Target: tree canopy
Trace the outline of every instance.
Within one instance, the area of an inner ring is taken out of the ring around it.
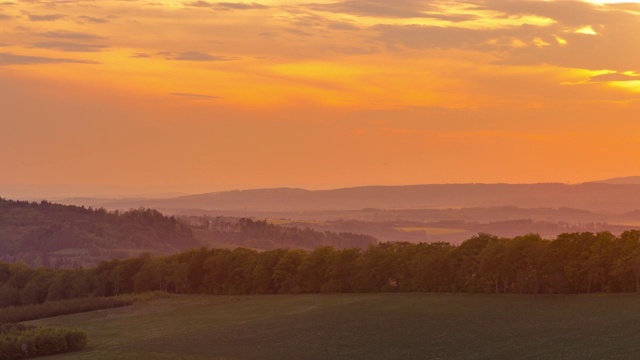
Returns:
[[[105,296],[152,291],[162,291],[176,293],[225,294],[329,293],[350,292],[465,292],[543,294],[640,291],[640,231],[629,230],[616,237],[609,232],[593,233],[565,233],[550,241],[534,234],[505,238],[480,233],[457,246],[446,243],[425,243],[387,242],[369,245],[365,248],[337,248],[324,246],[308,251],[297,249],[276,249],[261,251],[244,248],[229,249],[199,248],[169,256],[155,257],[147,255],[121,260],[104,261],[92,268],[70,270],[29,267],[23,264],[0,263],[0,306],[35,304],[47,301],[94,296]]]

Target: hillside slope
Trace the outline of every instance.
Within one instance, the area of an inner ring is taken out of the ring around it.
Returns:
[[[177,222],[175,218],[166,217],[157,211],[146,209],[133,210],[122,213],[110,213],[105,210],[55,204],[44,201],[40,203],[7,200],[0,198],[0,260],[11,262],[21,260],[33,265],[68,267],[91,265],[101,260],[117,257],[121,258],[140,252],[148,252],[154,254],[168,254],[199,246],[201,242],[194,238],[190,228]]]
[[[591,182],[593,183],[597,183],[614,184],[624,184],[628,185],[633,184],[640,184],[640,176],[629,176],[627,177],[619,177],[602,180],[596,181]]]

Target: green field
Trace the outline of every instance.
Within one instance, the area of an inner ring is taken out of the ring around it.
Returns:
[[[211,359],[522,359],[630,359],[640,357],[640,294],[540,296],[453,294],[349,294],[345,295],[293,295],[230,297],[198,296],[177,296],[128,307],[33,321],[32,324],[63,326],[84,331],[90,340],[84,351],[49,357],[45,359],[112,359],[117,360],[150,359]]]

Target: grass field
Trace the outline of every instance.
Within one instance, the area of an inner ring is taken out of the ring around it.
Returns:
[[[83,330],[90,340],[84,351],[47,358],[52,360],[77,359],[151,360],[282,359],[632,359],[640,356],[640,294],[541,296],[450,294],[350,294],[346,295],[294,295],[231,297],[181,296],[155,300],[134,306],[59,317],[29,322],[33,324],[61,326]]]

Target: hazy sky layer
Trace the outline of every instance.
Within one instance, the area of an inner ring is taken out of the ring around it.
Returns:
[[[147,194],[165,192],[203,192],[229,189],[285,186],[323,188],[377,184],[496,182],[574,182],[639,174],[640,165],[640,3],[608,1],[471,0],[467,1],[379,0],[265,0],[257,2],[221,2],[197,0],[50,0],[0,1],[0,196]]]

